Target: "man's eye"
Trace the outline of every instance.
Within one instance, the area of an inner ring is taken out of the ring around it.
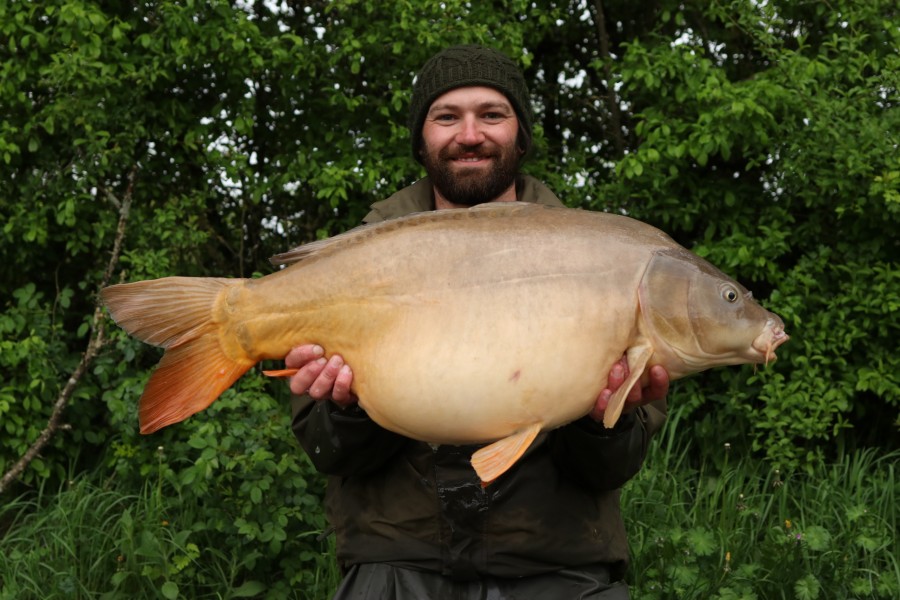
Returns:
[[[442,115],[437,115],[434,119],[437,121],[451,121],[455,119],[455,115],[449,114],[440,114]]]

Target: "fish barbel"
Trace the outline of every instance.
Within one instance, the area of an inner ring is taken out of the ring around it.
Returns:
[[[517,203],[492,203],[468,209],[434,211],[367,226],[281,254],[273,260],[290,266],[257,279],[171,277],[111,286],[100,292],[115,322],[136,338],[166,350],[147,384],[140,401],[141,432],[150,433],[204,409],[254,365],[265,359],[281,359],[297,344],[313,343],[342,356],[354,371],[352,391],[375,423],[408,437],[437,444],[492,443],[473,454],[473,465],[483,481],[492,481],[513,465],[537,435],[589,414],[613,364],[626,354],[631,375],[611,398],[603,423],[611,428],[620,416],[626,395],[654,364],[664,366],[673,380],[711,367],[774,361],[776,348],[788,339],[781,319],[758,304],[745,288],[656,228],[628,217],[590,211]]]

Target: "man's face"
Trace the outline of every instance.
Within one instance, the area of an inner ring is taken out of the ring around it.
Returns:
[[[423,124],[423,164],[436,189],[450,202],[470,206],[494,200],[514,184],[521,152],[517,144],[518,121],[515,111],[505,95],[489,87],[465,87],[452,90],[437,98],[430,107]]]

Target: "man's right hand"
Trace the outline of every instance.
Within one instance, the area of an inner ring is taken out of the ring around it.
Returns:
[[[285,358],[285,367],[291,369],[300,369],[290,380],[290,388],[292,393],[299,395],[307,393],[315,400],[330,399],[338,405],[345,407],[358,401],[350,390],[353,376],[352,371],[340,355],[334,355],[326,360],[324,356],[325,352],[321,346],[309,344],[293,348]]]

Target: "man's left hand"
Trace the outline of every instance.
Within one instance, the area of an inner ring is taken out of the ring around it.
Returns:
[[[623,407],[622,414],[626,414],[645,404],[658,400],[662,400],[667,396],[669,385],[669,377],[667,371],[662,366],[656,365],[649,370],[649,380],[646,387],[635,386],[630,390]],[[606,389],[602,390],[590,414],[591,419],[602,423],[604,413],[612,396],[622,385],[629,375],[629,370],[626,357],[624,356],[614,364],[610,371]]]

